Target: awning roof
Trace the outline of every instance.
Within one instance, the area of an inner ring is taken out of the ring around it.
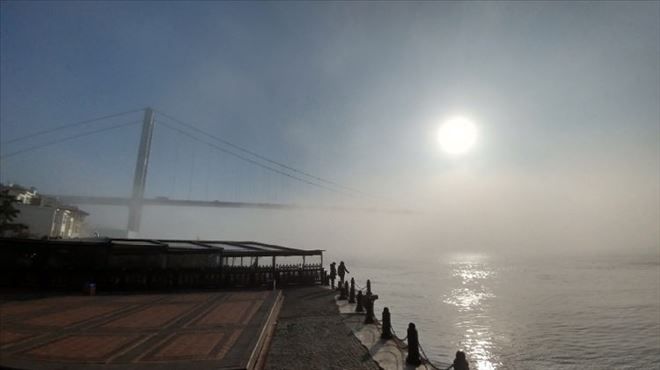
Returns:
[[[252,241],[232,241],[210,240],[189,240],[167,239],[108,239],[109,243],[113,250],[118,249],[129,249],[133,251],[137,249],[157,249],[163,252],[190,253],[221,253],[225,256],[296,256],[321,255],[324,250],[306,250],[287,247],[273,244],[269,244]]]
[[[107,252],[122,254],[151,254],[166,253],[189,254],[221,254],[225,256],[303,256],[322,255],[323,250],[306,250],[287,247],[273,244],[269,244],[252,241],[193,240],[165,239],[143,239],[109,238],[61,239],[50,240],[30,239],[0,238],[0,245],[9,245],[13,246],[28,245],[39,247],[81,247],[85,248],[94,247],[104,248]]]

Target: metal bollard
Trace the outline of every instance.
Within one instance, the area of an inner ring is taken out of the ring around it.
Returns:
[[[83,288],[83,292],[85,295],[94,296],[96,292],[96,284],[94,283],[88,282],[84,284]]]
[[[357,298],[357,305],[355,311],[356,312],[364,312],[364,309],[363,304],[364,298],[362,292],[363,291],[359,291],[358,290],[356,300]]]
[[[374,309],[374,303],[377,298],[378,300],[378,295],[376,295],[368,294],[369,295],[366,295],[364,301],[365,299],[366,313],[364,323],[367,324],[372,324],[375,322]]]
[[[419,350],[419,346],[418,333],[414,323],[409,323],[409,326],[407,330],[408,344],[408,354],[406,358],[406,364],[417,366],[421,365],[421,359]]]
[[[382,315],[382,322],[381,320],[382,328],[381,339],[383,339],[388,340],[393,338],[393,336],[391,328],[391,318],[389,310],[386,306],[383,310]]]
[[[342,286],[340,291],[340,295],[338,299],[339,300],[347,300],[348,283],[347,281],[343,287]]]
[[[356,303],[355,298],[355,283],[354,278],[351,278],[350,287],[349,299],[348,302],[351,303]]]

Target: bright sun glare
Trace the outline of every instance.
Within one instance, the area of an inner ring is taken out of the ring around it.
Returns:
[[[468,119],[461,116],[457,116],[451,118],[442,124],[438,133],[438,140],[443,151],[449,154],[456,155],[463,154],[469,151],[474,145],[477,139],[477,127]]]

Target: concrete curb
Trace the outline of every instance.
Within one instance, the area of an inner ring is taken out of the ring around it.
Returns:
[[[284,300],[282,292],[278,290],[277,296],[260,334],[260,337],[256,345],[248,362],[247,369],[260,370],[264,368],[274,333],[281,308]]]

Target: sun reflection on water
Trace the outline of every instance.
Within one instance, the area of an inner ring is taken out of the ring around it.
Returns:
[[[453,289],[450,295],[446,299],[445,297],[444,303],[450,304],[458,307],[459,311],[463,312],[467,312],[471,311],[480,307],[480,303],[485,299],[495,297],[490,293],[481,291],[477,291],[467,288],[460,289]]]
[[[455,306],[461,319],[454,324],[465,334],[459,345],[467,354],[470,360],[478,370],[495,370],[502,364],[494,358],[493,349],[492,329],[489,324],[489,317],[488,304],[495,296],[488,284],[495,277],[495,273],[486,262],[484,257],[479,255],[457,255],[451,264],[453,278],[460,284],[459,288],[452,289],[450,293],[444,297],[443,303]]]

